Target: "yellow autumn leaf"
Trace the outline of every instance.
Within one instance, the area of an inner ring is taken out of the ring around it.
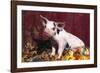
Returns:
[[[87,56],[81,55],[80,58],[80,60],[88,60],[89,58]]]

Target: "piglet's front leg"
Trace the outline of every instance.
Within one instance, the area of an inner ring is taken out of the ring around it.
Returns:
[[[62,44],[63,43],[59,43],[59,44],[58,48],[59,46],[58,51],[58,59],[60,59],[64,50],[64,45],[65,47],[64,43]]]
[[[52,47],[51,57],[54,56],[55,56],[55,51],[56,51],[54,47]]]

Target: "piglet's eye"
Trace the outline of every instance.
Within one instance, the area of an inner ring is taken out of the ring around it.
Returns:
[[[54,28],[51,29],[54,30],[55,30],[55,26]]]
[[[46,28],[46,25],[43,27]]]

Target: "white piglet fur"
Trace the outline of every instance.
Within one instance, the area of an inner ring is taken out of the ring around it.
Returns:
[[[66,46],[66,44],[69,44],[71,50],[72,49],[79,47],[83,49],[82,47],[86,46],[85,45],[83,41],[76,36],[72,34],[65,31],[63,26],[59,27],[58,24],[59,26],[59,22],[51,21],[47,19],[47,18],[42,16],[42,15],[39,16],[43,19],[42,23],[44,27],[45,25],[44,32],[46,32],[49,36],[53,37],[56,42],[57,42],[58,46],[58,59],[60,59],[64,50]],[[55,49],[56,48],[52,47],[52,51],[51,55],[55,55]],[[59,29],[59,33],[58,31]]]

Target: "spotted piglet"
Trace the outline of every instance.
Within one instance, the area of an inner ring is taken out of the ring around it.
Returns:
[[[64,29],[64,25],[58,25],[60,24],[64,24],[60,22],[57,22],[49,20],[45,17],[41,15],[40,16],[42,20],[42,24],[44,27],[44,31],[48,36],[53,37],[53,39],[57,42],[58,46],[58,59],[60,59],[64,50],[64,49],[68,49],[68,48],[72,49],[79,48],[79,46],[82,50],[85,48],[83,48],[85,45],[82,40],[77,37],[74,35],[70,33],[65,31]],[[55,49],[56,48],[52,47],[52,51],[51,56],[54,56],[55,54]]]

